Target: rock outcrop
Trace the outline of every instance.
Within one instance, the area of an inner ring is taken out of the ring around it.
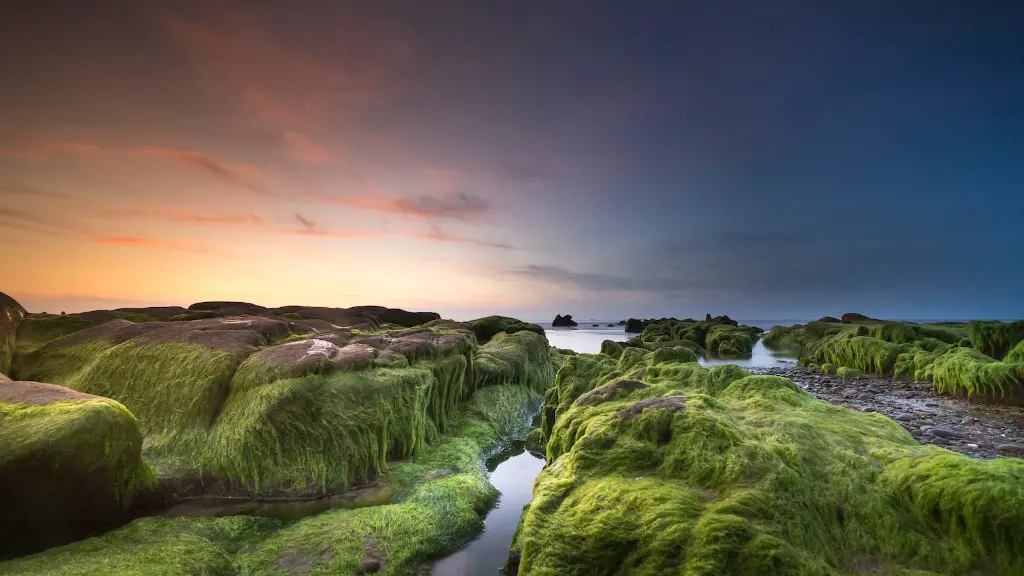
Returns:
[[[552,322],[552,327],[574,327],[578,325],[573,319],[571,315],[557,315]]]
[[[2,381],[0,387],[0,487],[0,557],[28,553],[107,530],[125,520],[127,504],[152,481],[152,472],[141,458],[142,436],[133,416],[117,402],[54,385],[27,381]]]

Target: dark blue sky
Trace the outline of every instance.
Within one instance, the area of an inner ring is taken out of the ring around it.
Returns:
[[[88,154],[165,160],[207,171],[222,185],[247,188],[274,199],[267,206],[188,204],[192,213],[254,212],[263,226],[287,221],[301,233],[339,239],[339,230],[386,235],[390,244],[357,249],[334,245],[313,258],[342,259],[376,252],[379,276],[431,260],[413,277],[396,277],[386,290],[317,276],[313,261],[304,282],[332,286],[323,293],[276,287],[241,295],[270,304],[300,301],[349,306],[386,294],[387,304],[432,307],[456,317],[495,310],[540,320],[558,311],[585,317],[728,314],[748,318],[796,318],[856,310],[879,316],[913,318],[1024,317],[1024,4],[1017,2],[675,2],[379,2],[243,3],[224,11],[189,2],[154,10],[96,1],[74,10],[19,12],[0,64],[17,85],[0,98],[0,150],[0,189],[45,188],[85,200],[132,204],[129,212],[183,222],[173,194],[106,171],[89,190],[73,191],[34,172],[60,149],[68,166]],[[45,302],[61,296],[151,301],[186,300],[199,292],[112,291],[99,284],[85,291],[43,289],[46,278],[29,270],[21,297]],[[185,240],[137,238],[132,231],[100,238],[101,243],[181,249]],[[204,295],[231,297],[229,276],[204,288]],[[221,248],[221,236],[190,236],[188,247]],[[425,294],[423,274],[459,279]],[[407,249],[394,245],[396,230],[420,243]],[[68,148],[69,139],[101,151]],[[112,277],[130,272],[110,263]]]

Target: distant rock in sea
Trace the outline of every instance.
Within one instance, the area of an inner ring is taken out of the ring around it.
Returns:
[[[578,325],[573,319],[571,315],[556,315],[555,319],[552,322],[552,327],[574,327]]]

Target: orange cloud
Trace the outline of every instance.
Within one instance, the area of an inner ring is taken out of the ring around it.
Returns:
[[[354,232],[343,232],[309,229],[302,230],[288,230],[283,232],[284,234],[298,236],[343,239],[362,239],[379,238],[383,235]]]
[[[198,253],[213,253],[213,251],[199,246],[184,243],[163,241],[149,238],[132,236],[103,236],[92,239],[96,243],[109,246],[132,248],[156,249],[180,251]]]
[[[327,164],[331,162],[332,155],[326,147],[314,141],[311,137],[306,134],[295,132],[285,132],[284,138],[289,156],[298,161],[311,164]]]
[[[328,122],[347,116],[393,90],[399,70],[410,60],[412,52],[404,36],[363,18],[346,17],[330,23],[332,44],[330,52],[317,54],[271,35],[255,16],[246,11],[204,4],[201,13],[192,17],[175,14],[165,19],[166,30],[193,64],[203,86],[216,99],[237,110],[238,121],[247,124],[260,124],[280,135],[284,143],[283,153],[291,159],[306,163],[323,164],[330,161],[332,153],[310,134]]]

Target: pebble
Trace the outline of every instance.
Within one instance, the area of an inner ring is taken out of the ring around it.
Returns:
[[[872,413],[876,412],[876,409],[869,407],[867,407],[862,409],[862,412],[868,413]]]
[[[966,447],[973,449],[975,449],[979,447],[979,445],[977,444],[972,443],[968,443],[967,442]]]
[[[965,417],[961,422],[962,425],[970,425],[974,424],[977,420],[976,418],[969,416]]]
[[[948,445],[950,441],[943,437],[934,436],[926,438],[928,442],[939,445]]]
[[[953,431],[946,428],[935,427],[929,429],[927,433],[933,436],[944,438],[951,438],[957,436],[957,433]]]
[[[907,422],[918,419],[916,415],[905,413],[901,413],[896,415],[894,419],[899,422]]]
[[[848,398],[855,398],[859,396],[859,392],[857,390],[853,389],[846,389],[843,393],[843,397]]]
[[[870,400],[874,398],[874,395],[869,393],[862,393],[857,396],[859,400]]]

